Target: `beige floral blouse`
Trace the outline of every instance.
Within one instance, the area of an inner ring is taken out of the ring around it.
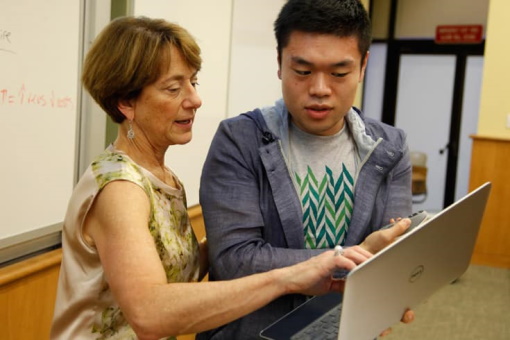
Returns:
[[[135,183],[144,189],[150,201],[151,211],[148,227],[154,239],[155,244],[166,273],[168,282],[192,282],[198,280],[199,270],[198,245],[187,214],[185,193],[181,182],[179,188],[171,187],[161,181],[145,169],[139,166],[126,155],[115,150],[110,146],[89,167],[76,186],[70,201],[64,223],[62,235],[62,244],[63,256],[60,273],[57,296],[51,335],[51,339],[137,339],[116,303],[105,279],[103,269],[96,249],[88,245],[83,238],[82,228],[85,217],[100,190],[112,181],[125,180]]]

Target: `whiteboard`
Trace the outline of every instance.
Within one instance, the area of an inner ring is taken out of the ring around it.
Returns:
[[[1,159],[0,178],[0,249],[18,236],[49,226],[55,226],[62,222],[73,187],[75,177],[78,123],[80,34],[80,11],[81,1],[57,0],[36,1],[28,0],[2,0],[0,7],[0,155]]]

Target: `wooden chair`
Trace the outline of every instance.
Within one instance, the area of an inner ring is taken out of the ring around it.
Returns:
[[[427,169],[426,164],[427,160],[427,156],[425,153],[416,151],[411,151],[410,156],[411,156],[412,170],[412,187],[413,203],[422,203],[426,200],[427,196],[427,187],[426,183],[427,175]]]

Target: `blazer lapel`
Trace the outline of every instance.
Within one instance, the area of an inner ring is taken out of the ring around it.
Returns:
[[[296,228],[296,225],[302,225],[302,208],[292,181],[288,172],[288,170],[281,152],[278,140],[259,148],[259,153],[266,171],[273,193],[274,200],[279,214],[285,238],[290,248],[304,248],[304,241],[303,228]]]
[[[386,141],[382,140],[373,151],[361,170],[355,186],[355,190],[353,216],[350,225],[357,227],[349,228],[345,245],[356,245],[363,241],[364,239],[372,229],[369,223],[376,223],[371,220],[373,213],[376,200],[378,196],[381,184],[388,176],[395,163],[399,161],[404,154],[395,148],[392,144]]]

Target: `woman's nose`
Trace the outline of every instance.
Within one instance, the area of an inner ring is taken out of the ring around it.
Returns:
[[[191,90],[189,95],[185,102],[185,106],[187,106],[187,108],[192,108],[196,110],[196,109],[200,108],[202,104],[202,100],[198,93],[196,88],[192,86],[192,90]]]

